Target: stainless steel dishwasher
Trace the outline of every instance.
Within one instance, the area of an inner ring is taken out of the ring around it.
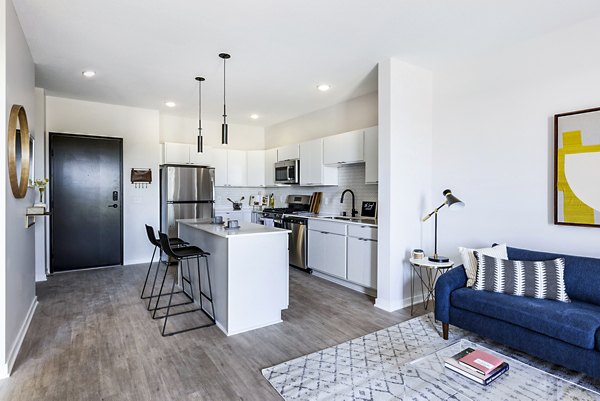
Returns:
[[[302,217],[294,216],[284,216],[283,221],[285,228],[291,231],[289,238],[289,264],[306,271],[310,273],[313,270],[307,267],[307,253],[308,249],[307,224],[307,219]]]

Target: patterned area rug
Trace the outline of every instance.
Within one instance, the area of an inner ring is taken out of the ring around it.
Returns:
[[[530,365],[600,393],[600,381],[588,377],[582,374],[568,370],[508,348],[455,327],[451,327],[449,341],[443,340],[440,332],[442,324],[433,320],[433,314],[428,314],[338,345],[262,370],[263,375],[285,400],[367,401],[400,400],[404,399],[404,379],[401,369],[406,363],[439,350],[462,338],[475,342]],[[410,399],[458,399],[445,397],[441,398],[427,394],[420,396],[412,394]],[[525,399],[521,397],[507,397],[511,399]],[[600,401],[600,396],[592,398]]]

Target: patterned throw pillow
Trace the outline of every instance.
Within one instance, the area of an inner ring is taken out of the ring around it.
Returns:
[[[550,299],[565,302],[571,302],[565,290],[564,275],[565,262],[563,258],[546,261],[515,261],[496,258],[475,252],[478,262],[477,279],[472,289],[489,291],[543,299]]]
[[[503,259],[508,259],[507,252],[507,245],[504,243],[488,248],[475,249],[460,247],[458,248],[463,264],[467,278],[466,287],[472,287],[476,280],[478,263],[476,258],[474,252]]]

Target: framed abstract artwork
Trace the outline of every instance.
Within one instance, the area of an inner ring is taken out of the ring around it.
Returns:
[[[554,158],[554,223],[560,225],[567,225],[600,227],[600,108],[589,109],[559,114],[554,116],[555,153]]]

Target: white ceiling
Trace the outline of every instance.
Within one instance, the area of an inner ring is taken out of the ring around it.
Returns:
[[[197,74],[207,77],[203,89],[203,118],[217,121],[222,113],[222,60],[216,55],[227,51],[233,55],[227,65],[228,95],[228,114],[232,122],[267,126],[377,89],[376,65],[379,61],[393,56],[435,71],[446,63],[521,41],[600,14],[600,0],[590,0],[244,0],[210,1],[204,0],[13,0],[36,64],[37,85],[46,88],[48,94],[109,103],[156,109],[193,117],[197,116]],[[315,90],[318,83],[329,83],[333,88],[326,94]],[[92,79],[84,79],[80,73],[86,69],[95,70],[98,75]],[[176,109],[166,109],[165,100],[177,102]],[[254,122],[248,117],[255,112],[262,117]]]

